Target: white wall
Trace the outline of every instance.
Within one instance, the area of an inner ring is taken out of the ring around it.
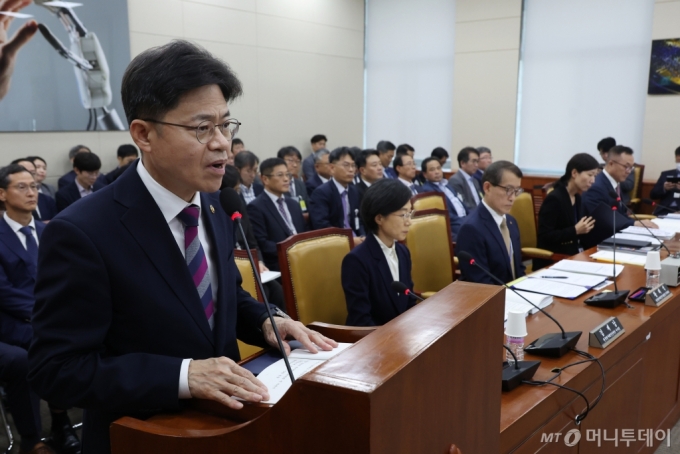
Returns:
[[[366,93],[365,146],[373,149],[380,140],[388,140],[397,145],[406,142],[415,148],[417,157],[424,158],[437,146],[447,146],[451,139],[454,54],[455,0],[429,0],[425,2],[415,2],[411,0],[367,0],[366,41]]]
[[[645,180],[657,180],[661,171],[674,168],[674,151],[680,144],[680,128],[678,128],[678,122],[680,118],[680,95],[648,95],[646,101],[641,163],[645,164]],[[680,0],[657,0],[655,5],[652,34],[652,39],[680,38]]]
[[[449,154],[454,160],[459,150],[466,146],[486,146],[490,148],[495,159],[513,160],[515,133],[515,119],[517,95],[517,84],[522,6],[522,0],[456,0],[456,36],[453,102],[453,135]],[[453,162],[452,167],[457,169],[457,164]]]
[[[232,115],[243,123],[239,136],[261,159],[274,156],[282,145],[296,145],[304,155],[309,151],[309,140],[314,134],[321,133],[328,135],[330,147],[361,144],[363,127],[363,69],[364,1],[358,0],[128,0],[131,54],[132,58],[145,49],[166,43],[175,38],[185,38],[202,45],[229,64],[243,82],[244,96],[231,106]],[[81,143],[87,145],[102,158],[104,172],[116,167],[115,152],[119,144],[131,142],[128,132],[70,132],[66,133],[0,133],[0,158],[2,163],[31,154],[41,155],[48,160],[49,180],[53,182],[70,168],[66,153],[71,146]]]

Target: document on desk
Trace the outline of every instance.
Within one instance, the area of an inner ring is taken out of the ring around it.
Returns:
[[[507,321],[509,312],[522,312],[528,315],[538,312],[538,309],[530,304],[514,292],[506,290],[505,297],[505,321]],[[518,293],[540,308],[545,308],[554,302],[552,296],[544,295],[522,291],[518,291]]]
[[[590,289],[588,287],[561,283],[553,279],[541,279],[527,278],[512,285],[512,287],[516,289],[546,295],[550,295],[563,298],[572,299],[576,298]]]
[[[607,277],[611,277],[613,271],[612,266],[599,263],[581,261],[565,259],[558,262],[548,269],[553,270],[557,270],[570,272],[574,273],[589,274]],[[617,264],[615,267],[617,277],[623,270],[625,266]]]
[[[262,403],[271,404],[275,404],[283,397],[292,384],[285,364],[284,360],[280,359],[263,370],[257,377],[260,381],[264,383],[268,390],[270,395],[270,399]],[[298,349],[293,351],[288,357],[294,377],[297,379],[321,364],[325,361],[337,355],[352,345],[351,343],[339,343],[338,347],[330,351],[320,351],[316,354],[311,353],[305,349]]]
[[[646,256],[644,255],[617,252],[615,258],[617,264],[622,263],[639,266],[644,266],[646,262]],[[612,251],[606,251],[602,250],[604,251],[599,251],[591,255],[590,257],[596,260],[606,262],[613,263],[614,257]]]
[[[660,229],[650,229],[654,236],[663,240],[672,239],[675,235],[676,232],[680,232],[680,221],[657,218],[653,221]],[[648,230],[644,227],[635,226],[631,226],[621,231],[625,234],[632,234],[652,237]]]
[[[588,288],[592,288],[600,284],[605,280],[605,276],[569,272],[558,270],[552,269],[542,269],[527,276],[528,278],[539,279],[549,282],[554,282],[560,284],[564,284],[575,285]]]

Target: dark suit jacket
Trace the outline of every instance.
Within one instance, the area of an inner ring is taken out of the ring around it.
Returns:
[[[75,180],[74,181],[62,188],[57,191],[55,198],[58,211],[60,212],[72,204],[80,200],[81,196]],[[102,182],[98,179],[93,186],[93,192],[97,191],[105,186]]]
[[[439,185],[433,184],[427,181],[422,187],[421,192],[437,192],[443,194],[447,205],[448,211],[451,230],[452,241],[456,241],[457,236],[459,232],[465,217],[459,217],[455,208]],[[456,191],[449,186],[449,188],[456,196]]]
[[[277,244],[292,235],[278,208],[271,199],[267,193],[262,193],[252,202],[247,207],[250,220],[257,243],[262,254],[262,259],[269,270],[280,271],[278,259]],[[297,233],[301,233],[306,230],[304,220],[300,206],[296,200],[288,197],[284,197],[287,206],[291,216],[292,221]]]
[[[26,347],[32,336],[30,320],[35,302],[34,291],[37,269],[30,259],[27,251],[17,236],[4,219],[0,216],[0,341],[14,345]],[[40,238],[45,227],[41,221],[35,221],[36,235]]]
[[[364,195],[368,188],[368,187],[364,181],[363,181],[360,177],[358,182],[354,184],[358,192],[359,196],[359,207],[361,204],[361,199],[362,201]]]
[[[59,190],[66,186],[75,181],[76,175],[75,171],[73,170],[72,170],[60,177],[58,181],[58,187],[57,189]]]
[[[218,194],[201,194],[202,212],[201,221],[211,242],[212,258],[218,270],[218,285],[213,328],[212,332],[184,258],[158,206],[134,170],[125,173],[112,184],[65,210],[47,226],[41,239],[38,276],[35,289],[36,301],[33,317],[34,339],[29,352],[29,381],[38,395],[61,408],[84,407],[83,452],[109,453],[109,424],[121,415],[148,415],[158,411],[179,410],[178,388],[181,363],[184,358],[202,359],[223,356],[239,360],[237,337],[248,343],[263,344],[261,325],[266,317],[266,309],[241,288],[241,278],[233,258],[234,241],[233,225],[220,205]]]
[[[461,251],[467,251],[475,260],[479,264],[488,270],[504,282],[509,282],[513,280],[509,256],[499,228],[486,206],[481,203],[478,207],[466,217],[460,230],[456,247],[456,255]],[[525,275],[525,268],[522,262],[520,236],[516,221],[511,215],[505,215],[511,239],[516,276],[518,278]],[[477,267],[469,264],[466,260],[460,260],[459,266],[463,280],[467,281],[497,285],[494,281]]]
[[[55,199],[43,193],[38,193],[38,202],[39,216],[36,210],[33,214],[35,219],[42,220],[51,220],[58,212],[58,211]]]
[[[485,172],[480,169],[479,169],[471,176],[476,179],[479,184],[480,189],[482,189],[482,178]]]
[[[579,252],[579,237],[576,233],[575,225],[581,218],[581,196],[576,193],[574,206],[572,205],[570,197],[564,184],[558,183],[550,194],[546,197],[541,206],[538,217],[537,247],[549,250],[555,253],[572,256]],[[534,259],[534,269],[539,269],[550,264],[550,261]]]
[[[650,193],[650,197],[654,199],[659,200],[659,204],[676,209],[673,211],[657,206],[655,209],[653,214],[658,216],[670,213],[676,211],[680,211],[680,190],[676,189],[669,191],[665,191],[663,187],[667,177],[677,177],[680,173],[675,169],[671,170],[663,171],[660,176],[655,185]],[[677,194],[679,197],[675,198]]]
[[[598,174],[593,185],[586,191],[582,194],[582,205],[583,215],[597,217],[603,216],[601,203],[609,207],[616,205],[616,198],[612,196],[615,191],[603,171]],[[586,235],[582,239],[582,246],[586,249],[590,248],[596,245],[604,239],[610,237],[614,232],[610,229],[612,222],[603,223],[601,222],[596,222],[594,228]],[[620,203],[616,215],[616,231],[620,231],[628,227],[633,225],[635,221],[626,215],[627,209],[624,203]],[[611,218],[611,211],[608,212]]]
[[[310,197],[307,190],[305,182],[298,178],[292,178],[291,185],[295,184],[295,199],[304,201],[305,211],[308,207],[310,202]],[[293,197],[291,192],[285,194],[291,197]],[[299,203],[301,210],[302,208],[302,203]]]
[[[342,202],[340,194],[333,180],[329,181],[318,187],[312,195],[309,209],[311,226],[313,230],[332,227],[344,228],[344,215]],[[364,232],[363,224],[360,219],[359,212],[360,203],[358,191],[354,185],[350,184],[347,188],[348,192],[348,199],[350,212],[349,219],[350,226],[356,236],[363,236]]]
[[[393,167],[385,167],[384,170],[384,176],[385,178],[396,179],[399,177]]]
[[[311,197],[315,189],[323,184],[324,184],[320,178],[318,174],[315,173],[310,179],[309,177],[305,183],[305,184],[307,192],[310,197],[310,203],[311,201]]]
[[[399,295],[391,289],[393,278],[386,258],[373,234],[368,233],[364,242],[355,248],[343,259],[341,276],[348,312],[346,324],[352,326],[368,326],[383,325],[415,305],[415,300],[405,295]],[[410,253],[404,245],[396,242],[396,250],[399,261],[399,281],[405,284],[408,288],[412,288]]]
[[[467,181],[465,172],[459,169],[449,180],[449,185],[454,188],[457,194],[461,194],[465,208],[469,212],[475,209],[477,206],[472,192]],[[481,204],[481,202],[483,197],[480,185],[477,180],[473,176],[472,180]]]

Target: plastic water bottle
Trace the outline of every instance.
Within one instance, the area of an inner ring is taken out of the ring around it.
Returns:
[[[652,289],[658,287],[660,284],[660,270],[656,270],[648,269],[646,275],[647,273],[646,280],[646,287]]]
[[[523,351],[524,343],[524,337],[506,336],[506,344],[509,348],[515,355],[518,361],[524,361],[524,349]],[[509,364],[514,364],[514,359],[510,352],[506,352],[506,359]]]

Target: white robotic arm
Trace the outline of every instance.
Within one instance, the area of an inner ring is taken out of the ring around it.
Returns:
[[[90,110],[90,120],[88,130],[92,124],[93,129],[97,129],[97,125],[106,130],[121,130],[125,129],[115,109],[108,108],[112,101],[112,94],[109,69],[106,57],[95,33],[87,31],[74,12],[72,8],[61,6],[50,6],[51,0],[36,0],[35,3],[48,9],[57,15],[68,33],[71,43],[69,50],[54,36],[43,23],[38,26],[43,35],[59,54],[74,64],[74,70],[82,104],[84,108]],[[102,115],[97,116],[96,112],[97,108],[102,109]]]

